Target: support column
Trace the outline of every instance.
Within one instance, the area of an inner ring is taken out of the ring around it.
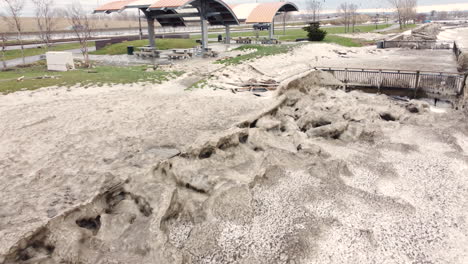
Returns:
[[[201,23],[202,35],[202,48],[204,51],[207,47],[208,49],[208,20],[207,22],[206,18],[202,17]]]
[[[270,25],[269,32],[269,39],[272,39],[274,36],[274,32],[273,34],[274,29],[274,25],[273,21]]]
[[[275,32],[275,18],[276,14],[273,18],[272,23],[272,38],[274,38]]]
[[[230,27],[231,26],[227,25],[225,27],[226,32],[225,30],[226,34],[225,41],[226,44],[230,44],[231,39],[230,38]]]
[[[145,15],[147,16],[148,28],[148,34],[150,46],[156,48],[155,35],[155,26],[154,28],[155,19],[151,17],[148,16],[150,15]]]
[[[286,35],[286,20],[287,12],[285,12],[287,11],[283,12],[283,35]]]
[[[204,52],[208,47],[208,23],[206,15],[207,11],[206,6],[206,1],[202,0],[200,0],[200,15],[201,21],[202,41],[202,48]]]

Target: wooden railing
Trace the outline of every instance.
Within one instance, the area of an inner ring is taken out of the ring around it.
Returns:
[[[345,87],[372,87],[378,89],[409,89],[413,90],[415,94],[420,90],[430,94],[449,96],[458,96],[463,93],[468,74],[458,73],[434,72],[423,71],[401,70],[375,69],[341,68],[331,68],[321,67],[316,69],[332,73],[337,79],[344,83]]]

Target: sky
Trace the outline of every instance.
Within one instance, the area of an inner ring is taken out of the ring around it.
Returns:
[[[386,0],[319,0],[324,2],[323,9],[329,12],[335,12],[339,4],[345,2],[358,4],[359,8],[363,12],[375,12],[376,9],[384,10],[389,7]],[[429,12],[430,10],[451,11],[456,9],[463,10],[468,10],[468,0],[419,0],[418,3],[420,7],[420,12]],[[60,7],[65,7],[76,1],[80,2],[85,7],[90,10],[91,10],[97,6],[115,0],[55,0],[56,5]],[[251,3],[257,1],[255,0],[223,0],[229,4],[244,3]],[[33,11],[30,0],[25,0],[28,8],[26,8],[27,12],[24,13],[24,16],[31,16]],[[295,3],[302,9],[306,7],[306,0],[288,0]],[[276,0],[257,0],[259,2],[271,2]]]

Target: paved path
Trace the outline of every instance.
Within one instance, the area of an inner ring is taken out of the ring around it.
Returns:
[[[394,24],[389,27],[383,29],[379,29],[372,31],[375,32],[386,32],[399,29],[400,28],[399,24]]]
[[[40,44],[40,43],[38,44],[27,44],[23,45],[24,47],[24,49],[34,49],[39,47],[43,47],[47,46],[44,44]],[[79,41],[63,41],[59,42],[51,43],[52,46],[55,46],[64,44],[79,43]],[[18,45],[14,45],[16,46],[8,46],[4,49],[9,50],[20,50],[22,46]],[[93,41],[97,41],[102,39],[97,39],[99,40],[91,40]]]
[[[23,45],[24,49],[33,49],[41,47],[42,48],[46,46],[45,44],[27,44]],[[20,50],[21,48],[21,46],[20,45],[16,45],[14,46],[8,46],[4,49],[8,50],[6,51],[11,50]],[[71,43],[77,43],[77,41],[69,41],[67,42],[53,43],[52,45],[66,44]]]

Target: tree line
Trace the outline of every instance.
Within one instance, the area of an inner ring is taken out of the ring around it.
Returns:
[[[402,29],[412,22],[413,24],[417,17],[417,0],[386,0],[388,4],[392,7],[396,16],[401,29]],[[337,14],[340,15],[342,23],[345,25],[345,32],[355,32],[355,24],[362,22],[360,18],[361,16],[358,11],[358,5],[354,3],[350,2],[343,2],[338,6],[337,10]],[[311,18],[312,22],[320,21],[320,15],[323,9],[325,2],[324,0],[307,0],[306,3],[307,9]],[[376,14],[376,24],[379,18]]]
[[[63,9],[57,8],[55,0],[31,0],[34,12],[34,18],[40,40],[44,43],[47,51],[52,44],[52,37],[54,32],[57,28],[57,19],[62,17],[66,19],[75,37],[80,44],[80,48],[84,58],[85,64],[89,64],[88,48],[88,44],[92,34],[92,29],[96,27],[89,11],[84,9],[82,5],[77,0]],[[22,17],[24,17],[24,13],[26,5],[26,0],[0,0],[3,6],[0,5],[0,19],[6,22],[10,29],[13,29],[17,36],[16,37],[21,48],[21,55],[24,65],[25,63],[24,42],[23,37],[24,27]],[[6,68],[5,53],[8,42],[6,32],[0,32],[0,59],[5,69]],[[99,17],[100,20],[138,20],[138,14],[127,13],[123,13],[115,16],[109,16]],[[95,14],[93,18],[97,18]]]

